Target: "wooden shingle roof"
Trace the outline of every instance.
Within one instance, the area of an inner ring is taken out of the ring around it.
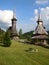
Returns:
[[[42,15],[39,15],[37,23],[38,23],[38,24],[34,32],[32,33],[35,34],[43,34],[48,35],[48,34],[44,28],[43,23],[43,22],[40,16]]]

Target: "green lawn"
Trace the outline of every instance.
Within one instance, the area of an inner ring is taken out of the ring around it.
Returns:
[[[38,46],[28,44],[24,44],[19,42],[17,42],[13,40],[11,46],[12,47],[4,47],[0,46],[0,65],[49,65],[49,49],[48,49]],[[28,50],[29,48],[33,48],[34,50],[36,49],[40,50],[37,52],[27,52],[24,50]]]

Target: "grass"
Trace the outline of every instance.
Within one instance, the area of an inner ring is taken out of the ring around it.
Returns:
[[[27,44],[22,44],[24,43],[17,42],[13,40],[12,41],[11,47],[4,47],[0,46],[0,65],[49,65],[49,49],[44,48],[39,46]],[[28,50],[29,48],[38,49],[40,51],[36,52],[27,52],[24,50]]]

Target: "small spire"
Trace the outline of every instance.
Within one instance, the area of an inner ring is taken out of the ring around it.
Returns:
[[[41,21],[42,20],[41,16],[41,12],[38,16],[38,20]]]
[[[40,20],[40,14],[38,14],[38,20]]]

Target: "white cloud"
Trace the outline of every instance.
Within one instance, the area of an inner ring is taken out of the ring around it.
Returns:
[[[47,8],[40,8],[40,13],[43,20],[45,21],[49,20],[49,7],[45,7]],[[36,10],[38,11],[38,9],[36,9],[33,11],[35,12],[34,15],[35,13],[35,17],[33,18],[37,19],[38,17],[38,12],[36,12],[35,11]],[[36,16],[36,14],[37,14],[37,15]]]
[[[3,29],[11,25],[11,18],[12,20],[13,11],[11,10],[0,10],[0,27],[3,28]],[[4,25],[4,28],[3,27]]]
[[[34,17],[30,18],[31,21],[37,21],[38,17],[38,9],[34,9]]]
[[[0,21],[4,23],[7,23],[11,25],[10,22],[11,24],[11,20],[13,13],[11,10],[0,10]]]
[[[38,13],[38,9],[35,9],[34,12],[37,16]]]
[[[47,22],[49,19],[49,7],[47,7],[45,8],[43,9],[45,10],[41,10],[41,13],[43,20]],[[42,9],[42,8],[41,7],[41,9]]]
[[[43,8],[39,9],[42,11],[45,9]]]
[[[38,17],[38,9],[35,9],[34,12],[35,17],[29,19],[32,21],[37,21]]]
[[[49,24],[49,7],[45,7],[45,8],[40,8],[40,14],[41,14],[41,17],[43,21],[45,26],[47,26],[47,24]],[[35,15],[33,18],[31,18],[32,21],[37,21],[38,18],[38,12],[35,12],[35,10],[37,10],[38,11],[38,9],[36,9],[34,10],[34,15]],[[37,14],[37,15],[36,15]],[[48,26],[49,27],[49,26]],[[47,28],[47,27],[46,28]]]
[[[38,4],[43,4],[41,5],[46,4],[48,3],[48,0],[36,0],[35,3]]]

